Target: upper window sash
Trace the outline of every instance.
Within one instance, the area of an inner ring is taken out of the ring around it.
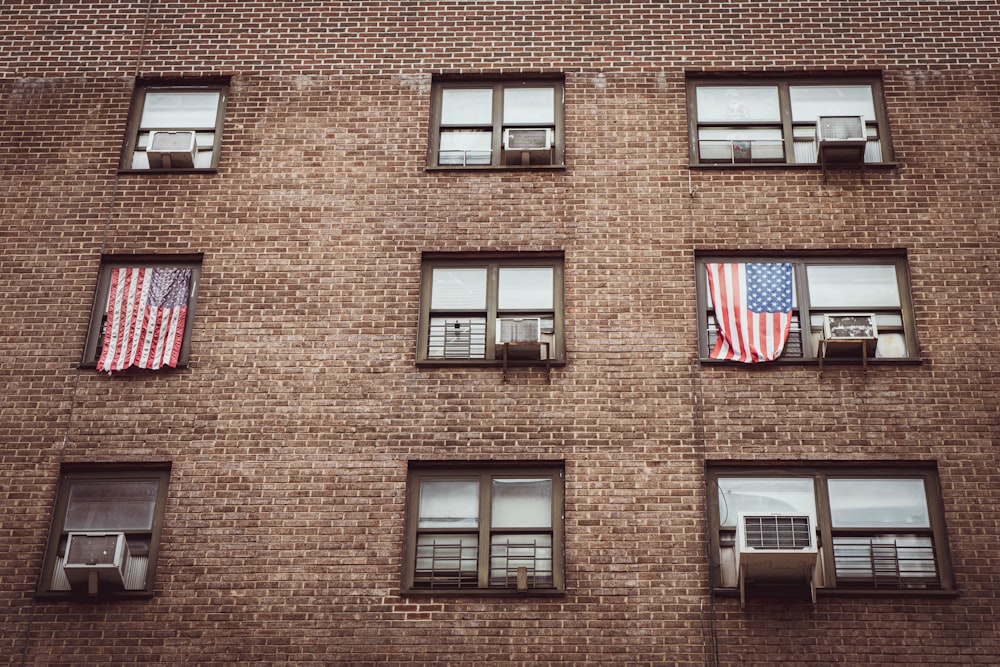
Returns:
[[[137,85],[133,96],[128,131],[120,168],[126,171],[202,171],[215,169],[218,165],[228,85],[222,83],[201,85],[185,84],[172,85],[164,84],[142,83]]]
[[[433,86],[431,130],[428,151],[428,166],[432,168],[466,169],[556,167],[563,165],[563,80],[540,78],[521,80],[492,80],[436,81]]]
[[[420,328],[418,338],[418,362],[449,362],[497,363],[501,358],[500,349],[504,341],[529,339],[545,344],[531,356],[542,362],[560,361],[563,357],[563,306],[562,301],[563,267],[561,258],[541,257],[535,258],[485,258],[481,260],[425,260],[422,268]]]
[[[708,361],[718,333],[718,325],[706,274],[706,264],[716,262],[756,263],[789,262],[793,264],[793,296],[790,332],[784,351],[777,361],[814,360],[818,358],[825,314],[874,313],[878,331],[878,342],[869,351],[869,358],[883,360],[910,360],[919,358],[906,259],[900,256],[843,257],[833,256],[804,257],[716,255],[698,257],[696,279],[699,308],[699,357]]]
[[[739,79],[695,78],[688,81],[691,163],[697,165],[808,164],[818,164],[816,129],[818,116],[863,116],[867,138],[863,162],[870,164],[892,163],[892,151],[880,80],[876,78],[832,79],[774,79],[762,77],[746,77]]]

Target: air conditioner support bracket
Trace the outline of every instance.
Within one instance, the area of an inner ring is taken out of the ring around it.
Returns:
[[[861,352],[861,360],[863,368],[863,372],[867,374],[868,358],[868,345],[875,342],[874,340],[865,338],[866,339],[852,339],[820,340],[820,352],[818,362],[820,378],[822,377],[823,369],[828,347],[839,346],[848,346],[859,345]]]
[[[826,184],[828,171],[827,162],[824,154],[821,150],[819,158],[822,169],[822,175],[823,183]],[[866,172],[865,163],[862,157],[862,161],[857,166],[859,166],[861,171],[861,182],[864,182]],[[849,166],[856,166],[849,163],[846,164]]]
[[[551,360],[550,347],[548,342],[527,343],[508,343],[501,344],[501,352],[503,379],[503,383],[507,382],[512,360],[517,365],[524,365],[523,363],[518,364],[516,359],[511,358],[511,349],[526,348],[537,349],[539,355],[537,360],[539,363],[544,362],[547,382],[551,383]]]

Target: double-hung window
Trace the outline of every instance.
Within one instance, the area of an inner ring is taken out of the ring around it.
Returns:
[[[432,118],[428,162],[429,167],[463,168],[468,169],[499,168],[557,167],[564,165],[563,96],[562,78],[513,79],[435,80],[433,87]]]
[[[691,163],[697,165],[814,164],[824,161],[854,161],[871,164],[892,163],[892,151],[879,77],[799,79],[779,79],[760,77],[737,78],[693,78],[688,80]],[[856,148],[856,155],[851,159],[851,148]]]
[[[563,260],[561,255],[545,253],[519,253],[505,256],[486,255],[457,257],[426,255],[423,262],[420,333],[418,337],[418,361],[433,363],[492,363],[505,359],[552,362],[563,360],[563,319],[562,306]]]
[[[140,596],[152,594],[169,476],[169,464],[141,466],[68,466],[62,472],[55,505],[51,531],[38,589],[39,595],[54,596]]]
[[[752,466],[727,465],[709,468],[712,531],[713,573],[715,589],[735,589],[740,585],[737,559],[739,522],[748,520],[808,518],[809,529],[814,531],[819,553],[813,580],[818,589],[832,591],[936,591],[953,589],[942,504],[936,471],[930,467],[879,465],[832,464],[823,466]]]
[[[187,365],[197,289],[200,276],[201,255],[111,255],[103,258],[98,281],[98,287],[82,362],[84,366],[94,366],[101,371],[114,372],[134,367],[149,370]]]
[[[139,83],[133,96],[126,144],[120,169],[148,171],[209,171],[218,167],[225,103],[228,87],[225,82],[197,83],[188,82],[175,84]]]
[[[762,361],[817,360],[821,354],[828,360],[857,360],[861,348],[823,346],[823,341],[828,332],[828,321],[839,316],[871,318],[875,325],[873,338],[863,350],[870,360],[914,360],[919,358],[906,259],[903,255],[749,255],[745,254],[698,255],[696,264],[698,289],[700,356],[703,360]]]
[[[553,593],[563,590],[562,524],[563,470],[561,464],[513,466],[458,464],[430,466],[411,465],[408,482],[407,509],[408,516],[406,558],[402,589],[407,592],[520,593]]]

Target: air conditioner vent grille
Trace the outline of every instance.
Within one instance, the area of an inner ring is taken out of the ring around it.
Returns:
[[[808,549],[812,547],[809,518],[805,516],[745,516],[744,520],[745,524],[745,542],[746,548],[784,550]]]
[[[866,135],[864,119],[860,116],[821,116],[818,121],[818,135],[821,141],[834,141],[864,139]]]

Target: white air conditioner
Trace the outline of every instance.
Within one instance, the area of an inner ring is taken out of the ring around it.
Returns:
[[[865,121],[863,116],[821,116],[817,118],[816,131],[817,154],[821,162],[828,163],[863,163],[867,142],[867,133]]]
[[[503,134],[503,146],[506,151],[549,151],[553,145],[553,130],[549,128],[506,128]]]
[[[130,555],[127,541],[123,532],[76,532],[68,534],[63,566],[64,574],[73,588],[86,586],[90,594],[96,594],[98,582],[109,584],[118,589],[125,585],[127,568]]]
[[[512,316],[498,319],[498,343],[536,343],[540,341],[541,322],[540,318],[532,317],[516,318]]]
[[[150,168],[155,169],[169,169],[194,168],[197,149],[197,140],[195,131],[154,131],[150,133],[146,152]]]
[[[842,314],[825,314],[823,322],[823,339],[829,341],[835,341],[839,340],[848,341],[875,340],[878,336],[875,314],[871,313],[846,313]]]
[[[815,603],[815,584],[814,577],[818,554],[815,530],[809,515],[786,513],[740,513],[738,517],[736,547],[736,568],[738,573],[741,596],[741,607],[745,605],[746,593],[749,586],[758,584],[789,586],[794,588],[796,584],[802,584],[803,590],[808,590],[811,598]]]

